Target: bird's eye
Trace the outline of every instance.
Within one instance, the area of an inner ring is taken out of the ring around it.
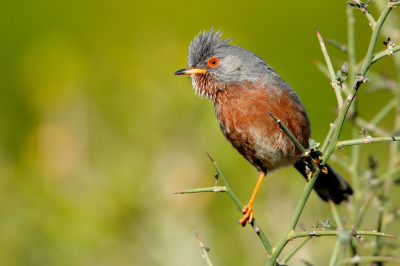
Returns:
[[[213,57],[209,59],[207,63],[209,67],[212,67],[213,68],[218,66],[219,62],[218,58],[217,57]]]

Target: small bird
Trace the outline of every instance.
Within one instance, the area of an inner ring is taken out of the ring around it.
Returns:
[[[259,176],[253,193],[248,203],[242,211],[245,215],[237,222],[243,226],[247,223],[252,223],[254,215],[253,204],[256,195],[263,178],[269,173],[280,168],[292,165],[307,179],[306,164],[302,159],[302,154],[286,134],[280,128],[270,114],[280,119],[304,147],[308,148],[311,131],[308,116],[296,92],[259,56],[237,45],[230,45],[231,39],[221,39],[222,32],[212,30],[200,32],[190,43],[187,60],[188,67],[174,73],[174,75],[190,75],[196,94],[203,98],[208,98],[214,105],[215,113],[222,131],[224,135],[238,152],[258,170]],[[326,165],[328,171],[317,179],[314,189],[321,198],[326,201],[330,199],[337,204],[349,197],[353,192],[346,180],[331,167]]]

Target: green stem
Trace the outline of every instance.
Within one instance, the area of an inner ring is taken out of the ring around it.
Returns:
[[[370,131],[376,135],[381,137],[390,135],[389,134],[389,133],[385,131],[385,130],[362,119],[358,117],[357,117],[354,122],[359,127],[365,128],[366,130]]]
[[[336,262],[336,258],[337,259],[340,248],[340,240],[339,237],[336,241],[335,245],[332,251],[332,254],[330,259],[329,266],[334,266]]]
[[[400,137],[398,136],[391,136],[393,137],[388,137],[372,138],[368,138],[366,137],[362,139],[356,139],[344,141],[338,141],[336,146],[339,150],[340,149],[346,146],[357,145],[365,144],[382,142],[386,142],[399,141],[400,139]]]
[[[326,137],[320,150],[323,152],[325,151],[327,147],[331,140],[332,134],[333,136],[334,128],[334,124],[330,124],[330,128],[328,133]]]
[[[339,231],[343,231],[342,223],[338,212],[334,203],[332,200],[328,199],[329,206],[330,206],[333,217],[333,219],[336,224],[336,226]],[[338,236],[337,240],[332,252],[331,258],[329,264],[329,266],[334,266],[336,263],[338,257],[341,244],[341,238],[342,237]]]
[[[286,265],[286,263],[302,246],[312,237],[310,236],[303,239],[303,240],[294,247],[289,252],[284,258],[279,261],[279,265]]]
[[[212,187],[204,188],[191,189],[182,191],[178,191],[172,194],[185,194],[194,193],[211,192],[217,192],[215,193],[222,192],[227,192],[227,191],[226,187],[222,186],[216,186]]]
[[[270,113],[268,114],[277,122],[279,126],[287,135],[294,143],[298,149],[299,149],[302,154],[305,154],[306,152],[306,150],[302,145],[291,132],[283,123],[281,120]]]
[[[327,51],[322,37],[319,32],[317,28],[318,27],[315,27],[320,44],[326,63],[327,64],[331,80],[331,84],[334,89],[338,104],[339,111],[342,107],[343,103],[343,99],[340,86],[339,86],[334,69]]]
[[[287,243],[291,237],[290,235],[293,234],[293,230],[294,230],[299,218],[302,211],[308,198],[315,183],[320,172],[320,169],[317,169],[317,171],[313,173],[311,177],[306,184],[302,194],[287,228],[284,234],[274,249],[268,261],[267,266],[271,266],[275,265],[277,259],[280,253]]]
[[[333,219],[336,224],[337,228],[343,227],[342,226],[339,214],[338,213],[336,207],[334,203],[331,199],[328,199],[329,206],[330,206],[333,217]]]
[[[387,197],[390,188],[393,182],[395,176],[398,158],[397,156],[399,148],[399,143],[392,143],[390,150],[390,160],[387,177],[383,179],[382,186],[382,191],[379,197],[381,201],[381,205],[379,210],[378,223],[378,227],[380,230],[382,229],[386,230],[387,224],[384,218],[386,211]],[[396,108],[396,113],[394,127],[393,131],[396,133],[400,131],[400,95],[398,94],[394,97],[397,103]],[[376,249],[374,253],[375,256],[380,255],[383,247],[383,242],[379,237],[377,240]],[[400,84],[400,65],[396,61],[396,65],[398,72],[398,84]],[[379,262],[377,262],[376,265],[383,265]]]
[[[346,259],[342,261],[342,264],[355,264],[359,263],[376,262],[400,262],[400,259],[398,258],[387,256],[360,256],[356,255],[356,256]]]
[[[335,154],[333,154],[330,159],[332,162],[336,162],[337,163],[346,171],[350,174],[352,173],[352,169],[350,163],[349,164],[350,158],[346,156],[341,154],[343,156],[338,156]]]
[[[400,50],[400,45],[398,45],[396,46],[391,48],[384,51],[380,53],[379,53],[373,57],[373,59],[371,63],[372,64],[383,58],[387,56],[394,55],[392,54]]]
[[[207,154],[212,162],[217,172],[219,177],[223,183],[227,193],[235,203],[238,207],[241,210],[244,206],[236,195],[231,188],[227,180],[220,169],[216,162],[212,159],[210,155]],[[264,246],[268,254],[271,254],[273,249],[269,241],[263,231],[262,231],[255,218],[254,218],[252,223],[251,224]]]
[[[375,193],[371,192],[370,193],[366,198],[366,200],[364,197],[364,202],[365,202],[363,206],[361,206],[359,210],[358,217],[356,217],[356,221],[354,224],[355,229],[357,229],[359,225],[361,225],[363,221],[365,214],[368,209],[374,198],[374,194]]]
[[[347,22],[348,30],[348,55],[349,69],[348,73],[349,73],[348,77],[350,81],[355,80],[356,64],[355,36],[354,23],[355,25],[354,10],[355,9],[349,8],[347,9],[348,23]],[[359,147],[353,145],[352,150],[351,169],[352,175],[352,185],[355,191],[359,191],[359,175],[358,170],[359,152]],[[353,114],[352,119],[353,124],[352,133],[352,139],[357,138],[358,132],[354,125],[357,117],[357,103],[355,98],[353,103],[350,107],[351,113]],[[370,15],[373,21],[373,25],[375,25],[375,21],[369,13],[368,11],[369,16],[367,15],[367,19]],[[355,210],[357,212],[358,206],[355,206]],[[354,217],[358,217],[356,212]]]
[[[336,120],[334,132],[332,138],[332,140],[328,146],[327,151],[323,153],[321,165],[325,164],[335,149],[338,140],[341,132],[346,115],[354,98],[355,97],[359,87],[365,80],[361,78],[364,76],[371,64],[373,54],[378,36],[383,24],[392,8],[389,1],[376,24],[375,29],[374,27],[372,34],[366,57],[359,73],[361,77],[360,80],[358,77],[355,81],[352,89],[345,102],[345,103],[339,112],[338,119]]]
[[[309,150],[306,150],[302,145],[291,132],[280,119],[269,113],[272,118],[277,122],[281,130],[283,130],[286,134],[293,142],[298,149],[299,149],[303,156],[307,157],[309,154]],[[316,171],[318,167],[315,164],[313,160],[309,160],[311,161],[311,167],[313,172],[315,172]]]
[[[375,20],[368,10],[369,9],[366,9],[366,13],[365,14],[367,18],[372,29],[374,28],[376,24]]]
[[[385,105],[374,117],[370,122],[371,124],[376,125],[380,122],[381,122],[383,118],[387,116],[387,115],[398,103],[398,98],[396,97],[392,99],[392,100],[385,104]]]
[[[198,242],[200,246],[203,251],[204,257],[205,258],[208,265],[209,266],[213,266],[213,265],[209,256],[208,251],[209,253],[209,248],[208,248],[205,246],[203,244],[201,240],[198,235],[197,235],[195,231],[194,233]]]
[[[374,50],[379,33],[384,22],[392,7],[389,2],[382,13],[380,18],[376,24],[372,34],[367,54],[360,72],[360,76],[355,81],[352,89],[346,100],[339,110],[339,114],[334,126],[332,137],[332,139],[322,157],[321,165],[324,165],[336,148],[337,144],[346,115],[355,96],[360,85],[365,81],[364,76],[369,67],[370,67]],[[288,237],[292,234],[296,224],[303,209],[307,199],[317,178],[320,171],[318,168],[317,170],[312,176],[311,180],[307,183],[302,195],[286,231],[283,236],[274,249],[267,264],[271,266],[275,264],[278,256],[287,243]],[[321,47],[327,61],[327,57],[326,48],[324,51],[324,44],[319,35]],[[341,102],[338,96],[338,90],[335,89],[339,105]],[[331,64],[328,64],[329,69]],[[332,73],[331,69],[329,72]]]
[[[364,76],[370,66],[371,66],[372,62],[373,55],[377,40],[378,36],[383,24],[391,10],[392,10],[392,6],[389,0],[386,6],[382,12],[380,17],[376,23],[371,38],[370,44],[368,49],[367,54],[361,69],[360,74]]]
[[[360,187],[359,176],[359,167],[360,146],[354,145],[352,148],[351,165],[350,165],[353,190],[355,191],[354,199],[352,200],[354,212],[353,215],[353,224],[355,224],[358,216],[359,210]],[[356,65],[355,40],[355,33],[354,26],[355,22],[354,13],[354,9],[348,7],[347,11],[348,21],[347,25],[348,27],[348,48],[349,50],[348,55],[349,69],[348,73],[349,73],[348,77],[350,81],[355,80]],[[350,107],[350,113],[352,113],[351,121],[352,125],[351,134],[353,139],[357,138],[358,131],[355,125],[355,120],[356,122],[358,112],[357,107],[357,99],[355,98],[353,103]],[[358,247],[358,242],[355,238],[350,241],[351,249],[354,255],[356,255]],[[375,25],[375,22],[371,15],[368,13],[373,21],[373,25]],[[343,257],[344,253],[343,251],[341,255]],[[368,14],[366,18],[369,18]]]
[[[311,231],[307,232],[294,232],[291,234],[289,239],[294,239],[303,237],[316,236],[314,237],[321,236],[337,236],[341,234],[343,234],[343,232],[339,231]],[[395,236],[379,232],[371,231],[355,231],[356,235],[361,236],[367,236],[365,235],[374,236],[386,237],[389,238],[400,239],[400,238]],[[351,234],[351,231],[347,233]]]

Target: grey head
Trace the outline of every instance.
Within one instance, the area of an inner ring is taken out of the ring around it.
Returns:
[[[284,85],[284,87],[288,86],[273,69],[269,67],[263,59],[255,54],[237,45],[230,45],[231,39],[221,39],[222,32],[212,30],[200,32],[191,42],[189,48],[187,58],[188,68],[177,71],[174,75],[191,75],[193,86],[197,94],[215,101],[215,95],[217,90],[221,90],[233,83],[248,81],[257,83],[261,81],[266,83]]]

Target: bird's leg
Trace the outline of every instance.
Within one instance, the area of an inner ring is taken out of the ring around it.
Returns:
[[[245,214],[244,215],[238,222],[240,224],[244,227],[248,221],[249,224],[250,223],[252,223],[254,215],[254,211],[252,207],[255,197],[265,175],[267,174],[263,173],[265,172],[259,171],[259,177],[252,195],[248,204],[244,206],[243,210],[241,211]]]

